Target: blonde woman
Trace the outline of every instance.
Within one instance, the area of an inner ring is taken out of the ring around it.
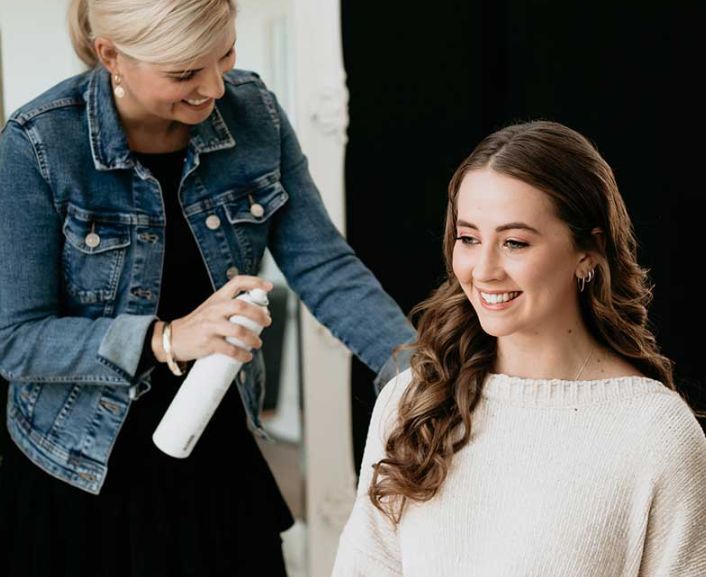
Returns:
[[[355,506],[340,541],[334,576],[415,577],[696,577],[706,575],[706,440],[690,409],[674,390],[671,362],[661,355],[646,322],[650,290],[644,270],[638,265],[631,223],[610,167],[584,137],[557,122],[534,122],[507,127],[487,137],[461,165],[450,182],[445,237],[448,278],[418,309],[418,336],[410,368],[383,388],[371,421]]]
[[[245,367],[190,457],[182,462],[162,454],[152,445],[151,435],[183,378],[184,363],[218,351],[247,362],[253,355],[224,340],[233,335],[256,349],[262,344],[256,334],[228,323],[232,314],[243,314],[266,326],[271,321],[260,310],[232,298],[242,290],[272,286],[256,276],[265,247],[270,249],[291,286],[315,315],[371,368],[381,372],[393,348],[414,334],[401,312],[337,232],[326,213],[290,124],[274,97],[255,74],[235,70],[235,6],[232,0],[74,0],[69,11],[75,49],[91,70],[59,84],[12,114],[0,139],[0,368],[9,385],[7,423],[12,442],[0,468],[0,574],[6,577],[115,577],[285,575],[279,533],[291,525],[292,517],[245,422],[258,431],[263,379],[259,355]]]

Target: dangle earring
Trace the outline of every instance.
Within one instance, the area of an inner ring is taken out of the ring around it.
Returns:
[[[583,292],[585,288],[586,284],[588,284],[594,279],[595,273],[592,268],[585,277],[577,277],[577,281],[579,292]]]
[[[118,74],[114,74],[114,85],[113,92],[117,98],[123,98],[125,95],[125,89],[121,85],[121,76]]]

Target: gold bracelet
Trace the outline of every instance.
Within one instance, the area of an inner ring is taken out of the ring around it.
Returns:
[[[172,335],[171,326],[171,322],[165,322],[162,335],[162,344],[166,357],[166,362],[171,372],[176,376],[183,376],[184,371],[174,358],[172,352],[172,346],[171,339]]]

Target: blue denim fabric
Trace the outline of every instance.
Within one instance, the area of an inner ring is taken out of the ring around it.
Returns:
[[[150,374],[136,374],[146,334],[155,316],[160,296],[165,221],[159,183],[132,155],[115,109],[107,71],[99,69],[64,81],[12,115],[0,138],[0,372],[10,382],[7,414],[9,433],[24,453],[47,472],[86,491],[98,494],[106,476],[109,455],[132,402],[150,388]],[[235,70],[225,76],[226,93],[208,119],[193,128],[179,193],[183,211],[203,255],[214,289],[224,285],[235,269],[243,274],[257,274],[264,249],[268,246],[291,287],[318,319],[385,381],[393,375],[392,349],[415,336],[404,316],[330,222],[289,122],[273,96],[255,74]],[[261,429],[258,415],[263,392],[261,361],[245,365],[246,379],[237,382],[254,430]],[[261,218],[249,212],[252,201],[265,208]]]

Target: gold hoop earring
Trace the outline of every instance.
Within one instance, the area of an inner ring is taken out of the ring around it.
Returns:
[[[125,89],[121,85],[121,76],[118,74],[114,74],[114,83],[115,85],[113,89],[114,95],[118,98],[123,98],[125,95]]]

